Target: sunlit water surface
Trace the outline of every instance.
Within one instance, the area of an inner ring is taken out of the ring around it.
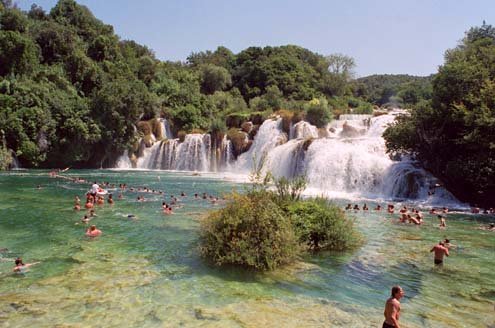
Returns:
[[[106,205],[96,208],[97,216],[93,221],[104,233],[93,241],[84,236],[85,226],[77,224],[86,211],[72,211],[74,195],[83,199],[90,186],[47,177],[47,171],[20,171],[0,174],[0,248],[8,248],[0,253],[0,326],[13,327],[283,327],[381,327],[383,306],[392,285],[400,284],[407,294],[402,301],[402,321],[405,327],[495,327],[495,233],[477,229],[479,225],[494,221],[493,217],[449,213],[446,230],[440,230],[434,217],[426,214],[426,224],[421,227],[393,223],[396,218],[382,213],[352,213],[366,241],[360,250],[344,254],[323,254],[305,258],[295,265],[272,273],[258,274],[234,268],[218,268],[210,265],[198,256],[197,246],[200,218],[206,211],[221,206],[191,197],[195,192],[219,195],[234,189],[242,191],[245,186],[213,177],[194,176],[190,173],[101,171],[68,171],[67,176],[80,176],[88,179],[165,190],[165,196],[128,192],[112,206]],[[458,245],[441,269],[434,268],[430,248],[445,236]],[[170,199],[171,194],[178,196],[182,190],[189,196],[181,199],[182,207],[167,217],[161,210],[161,201]],[[21,255],[26,262],[42,261],[22,275],[12,273],[13,259]],[[146,202],[137,202],[137,195],[145,195]],[[134,214],[137,219],[129,219],[128,214]]]

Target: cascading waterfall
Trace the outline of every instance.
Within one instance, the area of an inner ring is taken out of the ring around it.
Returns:
[[[291,126],[289,134],[289,140],[296,139],[318,138],[318,129],[314,126],[309,123],[304,121],[301,121],[297,123],[292,125]]]
[[[265,121],[261,126],[255,138],[253,143],[248,151],[240,155],[233,169],[234,171],[247,173],[251,172],[254,168],[258,168],[260,165],[266,158],[271,150],[287,141],[287,136],[281,129],[282,118],[275,119],[277,120],[270,119]]]
[[[374,117],[370,115],[342,115],[341,119],[333,121],[327,128],[333,131],[328,138],[316,138],[317,130],[306,122],[291,127],[290,141],[280,144],[280,139],[284,134],[274,121],[267,121],[260,127],[260,134],[256,136],[253,146],[254,150],[243,154],[234,166],[236,171],[242,171],[249,167],[245,164],[254,161],[253,155],[265,151],[266,157],[263,166],[263,172],[270,172],[275,176],[293,177],[302,174],[306,175],[309,188],[319,193],[334,197],[352,198],[357,197],[371,198],[427,200],[431,203],[438,202],[457,202],[449,192],[442,188],[433,195],[428,193],[430,186],[438,182],[433,176],[408,159],[398,162],[392,161],[386,153],[385,143],[382,134],[386,127],[395,120],[395,115],[403,112],[398,112]]]
[[[291,126],[289,136],[282,130],[282,118],[268,119],[260,127],[250,148],[234,161],[232,144],[225,136],[219,145],[214,145],[209,134],[188,134],[182,143],[177,139],[163,140],[144,150],[144,154],[137,161],[137,168],[152,169],[198,171],[227,171],[244,174],[251,173],[254,168],[261,168],[263,172],[269,172],[278,177],[293,177],[305,174],[308,181],[308,189],[332,197],[353,198],[390,199],[401,200],[410,199],[432,203],[458,203],[448,191],[440,187],[431,192],[431,185],[438,185],[439,181],[411,160],[406,158],[401,161],[392,161],[386,153],[385,143],[382,135],[387,126],[395,120],[396,115],[406,113],[402,111],[395,111],[390,113],[374,117],[370,115],[341,115],[340,119],[332,121],[325,129],[327,138],[319,138],[318,129],[307,122],[301,121]],[[129,159],[121,161],[120,167],[129,167]]]
[[[12,170],[20,169],[21,167],[20,163],[17,157],[15,152],[11,149],[9,149],[12,159],[12,161],[9,167]]]
[[[163,118],[160,118],[161,128],[161,133],[162,137],[171,140],[169,139],[173,139],[173,136],[171,131],[170,126],[167,120]]]
[[[148,169],[180,170],[191,171],[207,171],[209,167],[210,139],[209,135],[195,134],[188,134],[182,143],[177,139],[164,140],[156,143],[151,147],[144,150],[144,156],[138,159],[137,164],[137,168]]]

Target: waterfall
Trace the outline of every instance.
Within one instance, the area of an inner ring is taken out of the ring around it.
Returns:
[[[123,155],[120,156],[117,161],[117,167],[121,169],[130,169],[132,168],[132,164],[129,158],[128,152],[129,151],[125,150]]]
[[[296,139],[318,138],[318,131],[317,127],[310,124],[310,123],[303,121],[301,121],[291,126],[289,136],[289,140]]]
[[[161,134],[162,138],[169,139],[173,139],[173,136],[171,131],[170,126],[166,118],[160,118],[159,120],[161,124],[160,123],[161,129]]]
[[[154,144],[152,147],[145,149],[142,157],[138,158],[137,163],[137,168],[148,169],[180,170],[191,171],[206,171],[210,170],[210,164],[209,155],[211,152],[211,139],[209,134],[187,134],[183,142],[176,139],[163,140]]]
[[[287,140],[287,136],[281,129],[282,118],[275,119],[277,120],[270,119],[265,121],[261,126],[249,150],[239,156],[233,170],[239,172],[249,173],[255,168],[259,167],[260,163],[265,160],[270,151],[277,146],[286,142]]]
[[[429,187],[437,181],[433,176],[408,159],[401,161],[392,161],[386,153],[385,141],[382,137],[383,131],[395,120],[395,116],[401,112],[374,117],[367,115],[341,115],[341,119],[333,121],[328,127],[333,133],[329,138],[317,138],[317,129],[306,122],[300,122],[291,127],[290,141],[284,142],[283,134],[277,121],[264,121],[250,151],[241,155],[234,167],[239,171],[248,170],[252,168],[247,164],[255,161],[260,164],[259,154],[266,154],[262,170],[278,177],[282,176],[289,177],[305,174],[308,181],[308,187],[323,194],[351,198],[355,197],[395,199],[397,200],[412,199],[420,201],[456,203],[455,198],[447,191],[441,188],[433,195],[428,193]]]
[[[10,155],[11,153],[12,161],[9,166],[9,170],[10,168],[12,170],[21,169],[21,166],[19,161],[17,157],[15,152],[11,149],[9,149]]]
[[[218,169],[220,170],[224,170],[229,171],[231,168],[233,157],[232,142],[229,140],[227,140],[227,136],[224,136],[220,147],[220,161]]]
[[[251,173],[255,168],[272,174],[276,177],[295,177],[304,174],[308,181],[308,188],[312,191],[334,197],[406,200],[410,199],[431,204],[440,203],[459,203],[448,191],[440,187],[432,191],[431,186],[437,186],[441,182],[410,159],[405,158],[401,161],[394,161],[389,158],[382,135],[384,131],[403,111],[394,111],[390,113],[378,116],[350,114],[342,115],[327,126],[328,136],[324,138],[318,138],[318,129],[307,122],[301,121],[291,126],[289,136],[282,130],[282,118],[268,119],[261,125],[248,151],[241,154],[235,162],[233,158],[233,144],[224,136],[220,145],[214,144],[209,134],[188,134],[182,143],[177,139],[167,139],[157,142],[151,148],[145,148],[137,161],[137,168],[152,169],[198,171],[227,171],[244,174]],[[131,165],[126,154],[118,166],[125,169]],[[163,120],[163,129],[167,127],[166,120]]]

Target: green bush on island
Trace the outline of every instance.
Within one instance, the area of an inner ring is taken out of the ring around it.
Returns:
[[[337,206],[329,204],[328,201],[322,198],[317,198],[291,203],[287,208],[287,212],[292,221],[294,229],[300,243],[305,244],[311,249],[316,250],[322,249],[340,251],[353,248],[359,244],[360,236],[353,228],[354,222],[347,218],[344,212]]]
[[[283,211],[271,198],[269,192],[261,191],[252,191],[244,195],[233,193],[230,200],[225,208],[210,213],[208,217],[202,221],[202,244],[200,248],[202,255],[210,259],[217,265],[231,264],[244,266],[260,270],[271,270],[294,259],[297,254],[297,242],[290,221],[286,219]]]
[[[345,216],[344,211],[322,198],[301,200],[300,196],[306,185],[304,178],[298,178],[291,180],[283,178],[275,180],[275,192],[266,189],[269,180],[266,176],[263,183],[257,184],[244,195],[233,193],[225,208],[210,213],[202,222],[200,251],[202,255],[218,265],[232,264],[259,270],[272,270],[282,265],[290,263],[305,251],[329,250],[342,251],[354,248],[360,244],[361,237],[355,229],[353,221]]]

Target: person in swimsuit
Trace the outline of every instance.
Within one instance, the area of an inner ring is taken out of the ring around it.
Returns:
[[[443,265],[443,257],[446,256],[448,257],[449,256],[449,252],[447,246],[446,248],[444,242],[441,241],[430,250],[430,252],[434,252],[434,264],[437,265]]]
[[[400,328],[399,322],[400,310],[401,309],[400,304],[400,300],[405,294],[403,290],[400,286],[393,286],[391,292],[391,296],[386,302],[385,308],[384,312],[385,320],[381,328]]]

